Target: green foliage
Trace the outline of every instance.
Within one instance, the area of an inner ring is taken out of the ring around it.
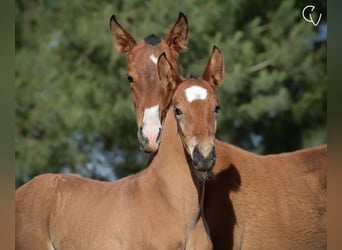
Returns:
[[[108,22],[111,15],[116,14],[121,24],[138,40],[152,33],[165,36],[181,11],[187,15],[189,22],[188,52],[180,55],[179,64],[184,75],[201,74],[215,43],[225,55],[225,82],[217,91],[222,109],[219,116],[218,137],[231,143],[259,153],[274,153],[318,145],[326,142],[326,42],[313,46],[316,35],[314,27],[301,19],[301,10],[305,5],[290,0],[282,1],[181,1],[114,1],[28,1],[18,0],[16,4],[16,84],[16,136],[15,140],[17,168],[16,183],[20,184],[43,172],[78,172],[84,175],[100,179],[114,178],[113,174],[120,177],[141,169],[147,161],[146,156],[139,152],[137,140],[134,111],[126,78],[126,59],[113,48]],[[326,5],[322,0],[321,7]]]

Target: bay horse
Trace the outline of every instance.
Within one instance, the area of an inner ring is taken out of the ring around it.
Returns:
[[[287,153],[264,156],[256,155],[216,139],[216,162],[213,169],[215,180],[206,184],[204,203],[204,212],[214,249],[325,249],[327,240],[327,224],[326,220],[327,192],[327,145]],[[133,84],[136,89],[132,89],[133,101],[136,108],[136,117],[139,121],[143,115],[142,110],[148,109],[152,104],[158,107],[160,121],[159,125],[163,123],[162,113],[167,109],[172,91],[165,91],[165,86],[158,81],[149,81],[139,77],[145,75],[145,79],[156,79],[156,68],[154,64],[142,63],[138,64],[138,59],[148,61],[148,57],[153,53],[162,53],[159,44],[147,46],[140,41],[139,46],[144,47],[144,55],[137,57],[135,53],[138,45],[129,46],[132,36],[117,23],[116,19],[111,18],[110,27],[114,43],[119,52],[124,52],[128,57],[128,74],[143,80],[136,80]],[[162,128],[151,125],[146,121],[145,130],[158,132]],[[173,66],[175,75],[179,74],[178,66]],[[138,99],[137,96],[149,96],[148,100]],[[149,97],[151,89],[160,96],[153,94]],[[156,144],[153,151],[158,150],[158,144]],[[200,238],[193,237],[200,242]],[[149,72],[148,78],[145,72]],[[199,232],[203,228],[199,226]],[[198,225],[202,224],[200,219]]]
[[[217,82],[217,75],[223,73],[220,69],[220,54],[214,51],[208,63],[201,79],[188,79],[180,84],[179,78],[174,78],[174,70],[163,52],[157,63],[159,83],[166,85],[180,85],[171,98],[172,107],[166,114],[160,146],[147,168],[138,173],[113,182],[96,181],[70,174],[44,174],[36,177],[19,188],[15,194],[16,238],[16,249],[104,249],[212,249],[212,244],[205,227],[199,230],[197,222],[202,215],[200,207],[203,181],[209,175],[216,160],[215,143],[216,121],[219,106],[214,90],[221,82]],[[201,245],[196,245],[193,232],[200,235]]]

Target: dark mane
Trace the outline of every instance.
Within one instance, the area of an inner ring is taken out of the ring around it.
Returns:
[[[144,39],[145,43],[154,46],[160,43],[161,41],[161,39],[157,36],[153,34],[150,35],[145,38]]]

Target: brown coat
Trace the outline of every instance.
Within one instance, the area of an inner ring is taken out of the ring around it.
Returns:
[[[206,184],[205,205],[204,209],[207,222],[209,226],[214,249],[242,249],[246,250],[267,249],[327,249],[327,223],[326,218],[327,192],[327,145],[288,153],[264,156],[260,156],[247,152],[236,147],[220,141],[216,141],[217,159],[214,168],[216,175],[215,181]]]

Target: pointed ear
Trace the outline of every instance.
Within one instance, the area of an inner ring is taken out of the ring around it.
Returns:
[[[167,43],[172,49],[178,53],[186,50],[187,41],[188,29],[188,24],[186,16],[181,12],[180,11],[179,16],[177,21],[171,29],[168,35],[165,39]]]
[[[161,82],[162,89],[163,88],[171,91],[175,90],[177,84],[177,80],[176,73],[172,67],[169,61],[167,60],[165,52],[159,56],[157,64],[158,70],[159,79]]]
[[[121,53],[125,53],[127,56],[136,44],[136,42],[133,38],[127,31],[123,29],[119,23],[117,21],[115,15],[112,15],[110,19],[110,28],[112,35],[113,41],[117,50]]]
[[[224,61],[223,56],[220,50],[215,46],[214,45],[212,54],[205,69],[203,74],[202,79],[208,82],[213,88],[214,89],[221,84],[223,80],[224,70]]]

